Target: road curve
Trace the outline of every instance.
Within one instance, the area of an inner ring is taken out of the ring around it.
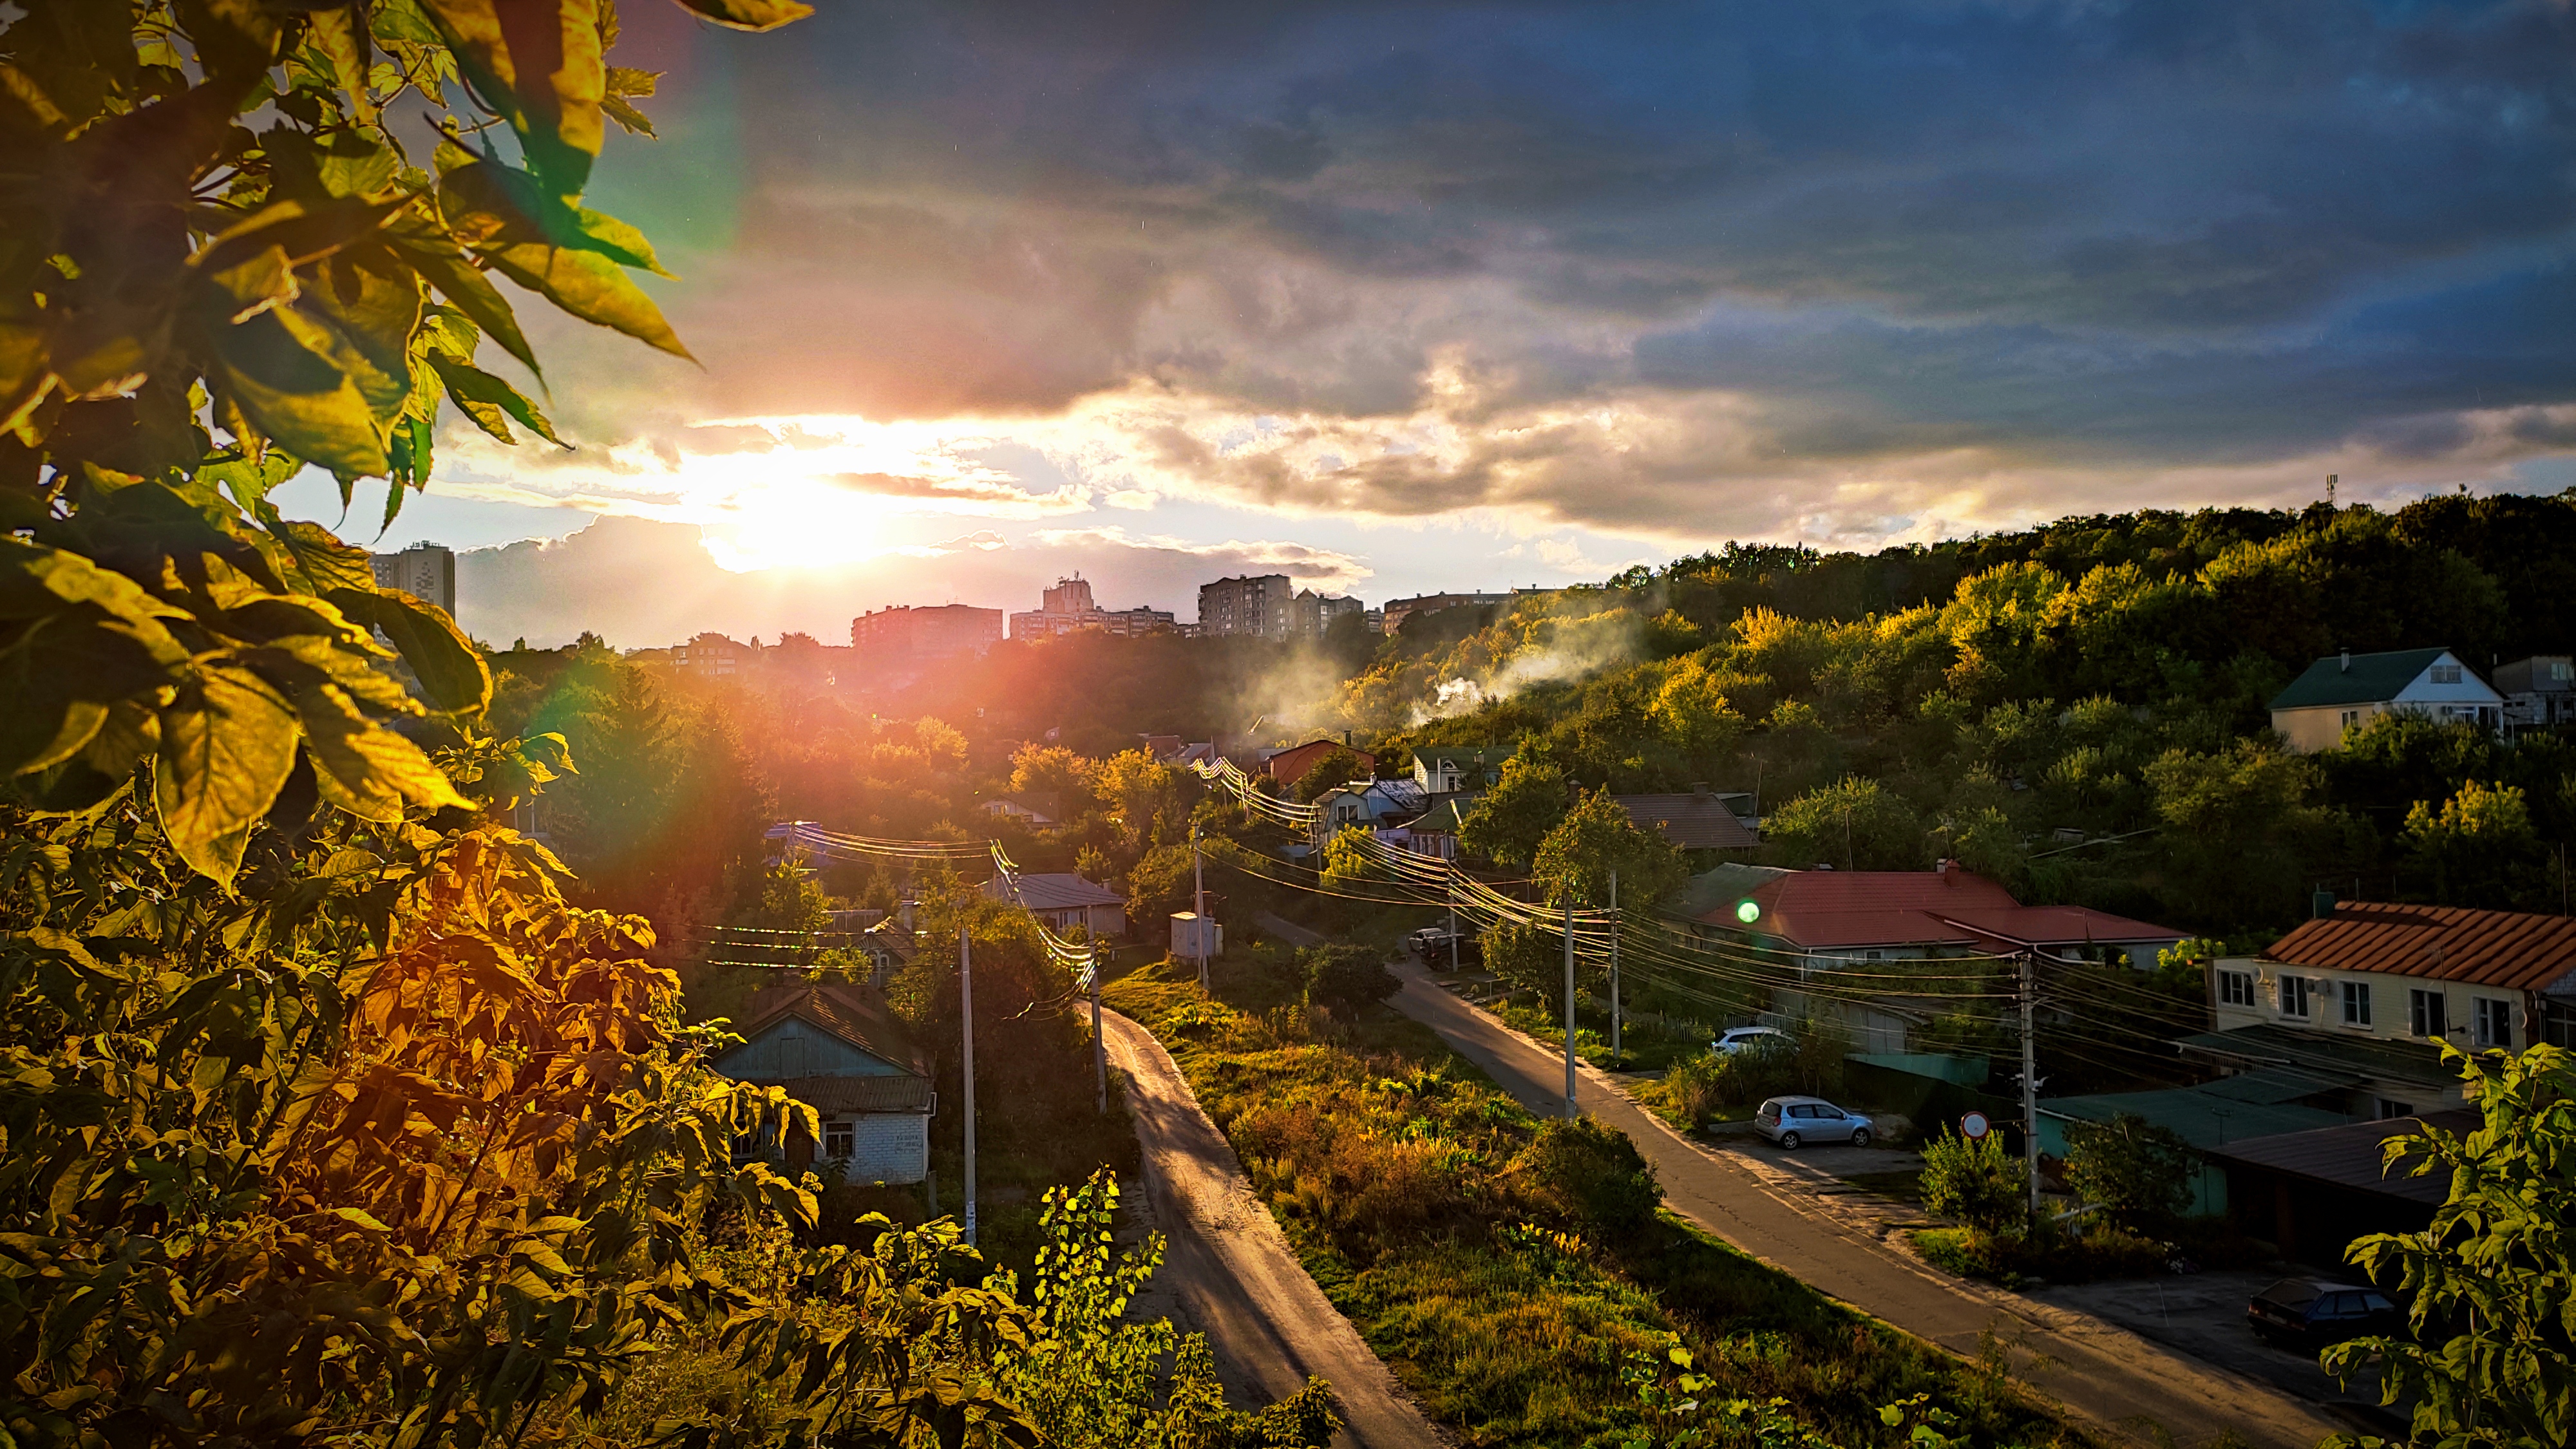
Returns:
[[[1274,1399],[1297,1391],[1310,1373],[1331,1382],[1347,1425],[1333,1442],[1356,1449],[1438,1449],[1447,1442],[1398,1386],[1389,1370],[1308,1275],[1246,1178],[1234,1151],[1202,1109],[1168,1052],[1141,1025],[1115,1012],[1103,1013],[1103,1035],[1109,1059],[1128,1079],[1128,1104],[1141,1142],[1147,1197],[1169,1247],[1157,1285],[1174,1293],[1192,1326],[1206,1334],[1216,1358],[1237,1377]]]
[[[1695,1145],[1638,1105],[1614,1083],[1584,1064],[1576,1097],[1583,1112],[1625,1131],[1654,1166],[1669,1208],[1719,1237],[1829,1295],[1954,1352],[1973,1356],[1988,1329],[2018,1346],[2016,1377],[2086,1418],[2142,1443],[2206,1444],[2226,1432],[2266,1449],[2308,1449],[2344,1427],[2287,1394],[2172,1353],[2128,1331],[1960,1283],[1766,1181],[1742,1163]],[[1425,1024],[1534,1111],[1556,1112],[1563,1103],[1563,1057],[1463,1001],[1408,963],[1394,967],[1405,986],[1392,1004]]]

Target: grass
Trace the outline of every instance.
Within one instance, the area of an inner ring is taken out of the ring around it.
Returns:
[[[2058,1233],[2035,1235],[1993,1233],[1966,1227],[1915,1230],[1909,1238],[1923,1260],[1954,1275],[1990,1282],[2016,1291],[2025,1287],[2159,1276],[2179,1256],[2209,1268],[2255,1267],[2271,1258],[2266,1246],[2242,1237],[2217,1221],[2193,1221],[2176,1225],[2168,1237],[2156,1238],[2101,1225],[2080,1238]]]
[[[1547,1144],[1580,1134],[1544,1126],[1421,1025],[1381,1006],[1338,1019],[1298,1000],[1289,952],[1265,945],[1211,962],[1212,996],[1202,997],[1189,965],[1148,966],[1107,987],[1107,1000],[1163,1039],[1316,1281],[1435,1417],[1471,1446],[1611,1446],[1635,1441],[1642,1429],[1636,1389],[1621,1376],[1634,1359],[1685,1343],[1717,1384],[1709,1400],[1781,1398],[1793,1416],[1847,1449],[1907,1442],[1876,1409],[1920,1392],[1952,1412],[1976,1444],[2085,1444],[2083,1433],[2022,1401],[1993,1362],[1980,1370],[1835,1303],[1664,1213],[1610,1220],[1587,1215],[1579,1173],[1550,1168]],[[1626,1141],[1604,1132],[1638,1166]]]

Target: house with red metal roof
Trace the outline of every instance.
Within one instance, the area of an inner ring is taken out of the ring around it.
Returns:
[[[2576,1047],[2576,918],[2445,906],[2334,901],[2325,895],[2317,915],[2257,955],[2216,959],[2208,970],[2215,1031],[2184,1040],[2183,1049],[2231,1070],[2276,1065],[2346,1071],[2361,1079],[2353,1106],[2355,1116],[2397,1117],[2459,1099],[2462,1083],[2440,1060],[2439,1046],[2516,1051],[2539,1042]]]
[[[2000,884],[1948,861],[1931,872],[1788,870],[1759,881],[1736,900],[1721,903],[1696,917],[1702,924],[1737,935],[1750,944],[1801,957],[1844,962],[1910,959],[2037,950],[2057,957],[2152,968],[2159,952],[2184,940],[2187,932],[2077,906],[2025,906]]]

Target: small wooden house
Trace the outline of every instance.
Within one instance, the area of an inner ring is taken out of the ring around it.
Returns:
[[[746,1040],[715,1058],[713,1069],[734,1080],[779,1087],[815,1108],[821,1119],[821,1142],[808,1141],[800,1130],[788,1139],[739,1143],[736,1155],[743,1160],[766,1157],[794,1171],[838,1160],[847,1180],[908,1184],[924,1180],[928,1170],[928,1124],[936,1106],[928,1060],[910,1041],[876,990],[859,985],[798,980],[762,989],[739,1030]]]

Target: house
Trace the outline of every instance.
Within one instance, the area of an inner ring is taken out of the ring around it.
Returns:
[[[2492,730],[2501,726],[2504,698],[2446,649],[2430,648],[2355,655],[2350,652],[2317,661],[2270,702],[2272,725],[2295,751],[2312,752],[2339,747],[2346,730],[2382,713],[2408,712],[2443,723],[2470,723]]]
[[[1428,810],[1404,824],[1402,846],[1413,853],[1452,862],[1458,860],[1459,840],[1464,815],[1472,809],[1479,795],[1462,792],[1451,792],[1437,797]]]
[[[1059,823],[1053,812],[1055,808],[1052,801],[1027,801],[1009,798],[1000,798],[981,803],[980,808],[987,813],[1032,828],[1051,828]]]
[[[1123,936],[1126,931],[1125,898],[1075,873],[1023,873],[1010,877],[996,876],[983,887],[987,898],[1020,903],[1051,930],[1061,933],[1080,926],[1095,938]]]
[[[2456,1108],[2416,1116],[2377,1120],[2240,1139],[2205,1151],[2202,1156],[2224,1175],[2230,1224],[2246,1236],[2273,1243],[2279,1256],[2340,1272],[2349,1271],[2344,1254],[2352,1241],[2367,1234],[2417,1232],[2427,1227],[2450,1191],[2451,1173],[2438,1168],[2421,1176],[2411,1176],[2411,1158],[2389,1165],[2384,1148],[2390,1138],[2434,1128],[2464,1136],[2484,1125],[2480,1113]]]
[[[779,1087],[816,1110],[821,1119],[821,1142],[809,1141],[800,1130],[782,1142],[773,1137],[736,1143],[737,1161],[768,1157],[798,1171],[821,1160],[844,1162],[847,1180],[907,1184],[923,1181],[928,1169],[928,1124],[936,1105],[927,1058],[912,1044],[876,990],[855,985],[812,983],[801,979],[761,989],[740,1029],[745,1041],[717,1056],[710,1065],[717,1073],[737,1081]]]
[[[1330,738],[1319,738],[1299,745],[1266,753],[1264,767],[1273,779],[1283,785],[1295,786],[1320,762],[1337,750],[1348,750],[1358,761],[1358,770],[1362,773],[1374,771],[1377,756],[1370,752],[1352,748],[1343,741]]]
[[[2214,1031],[2185,1039],[2183,1048],[2224,1068],[2279,1064],[2336,1067],[2357,1078],[2350,1105],[2354,1116],[2391,1119],[2460,1100],[2463,1083],[2440,1060],[2438,1042],[2469,1049],[2519,1050],[2539,1042],[2576,1046],[2576,918],[2454,907],[2335,901],[2323,895],[2318,914],[2255,956],[2219,958],[2207,968]]]
[[[1750,793],[1712,793],[1702,784],[1685,793],[1612,796],[1640,831],[1657,835],[1682,850],[1727,850],[1756,848],[1761,843],[1750,818]]]
[[[1312,842],[1318,848],[1338,830],[1353,825],[1376,831],[1388,829],[1423,814],[1425,801],[1410,781],[1355,780],[1317,797]]]
[[[1478,792],[1499,783],[1501,767],[1515,752],[1514,746],[1465,748],[1442,746],[1418,748],[1414,757],[1413,778],[1425,795],[1436,796],[1459,792]]]
[[[2158,953],[2184,940],[2185,932],[2077,906],[2023,906],[2000,884],[1946,861],[1937,870],[1921,872],[1785,871],[1755,878],[1741,897],[1710,908],[1694,918],[1699,924],[1793,956],[1846,962],[1998,953],[2034,948],[2048,955],[2146,968],[2155,965]]]
[[[2536,656],[2498,665],[2492,682],[2505,699],[2503,719],[2508,727],[2545,726],[2576,723],[2576,660],[2568,656]]]
[[[2191,1181],[2192,1197],[2184,1212],[2209,1217],[2228,1212],[2232,1200],[2229,1176],[2210,1154],[2245,1138],[2340,1126],[2353,1119],[2332,1104],[2339,1082],[2303,1072],[2276,1069],[2221,1078],[2198,1086],[2041,1099],[2036,1105],[2040,1151],[2061,1161],[2069,1154],[2069,1126],[2081,1122],[2106,1123],[2125,1113],[2176,1133],[2200,1161]]]

